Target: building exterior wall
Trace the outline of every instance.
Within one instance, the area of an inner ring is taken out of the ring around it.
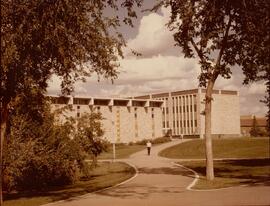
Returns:
[[[240,135],[240,116],[239,99],[239,95],[225,94],[217,93],[219,94],[213,94],[211,122],[212,128],[211,134],[218,136],[231,136]],[[204,134],[205,127],[205,122],[204,115],[201,115],[201,134]],[[200,101],[203,102],[204,98],[204,94],[203,92],[200,96]],[[204,103],[202,103],[201,106],[201,112],[205,111],[204,110]]]
[[[136,142],[145,139],[153,139],[162,136],[162,101],[146,100],[118,99],[103,99],[87,97],[67,97],[65,101],[59,101],[59,97],[50,97],[54,98],[52,102],[52,111],[58,108],[69,107],[70,109],[65,110],[59,117],[59,121],[61,122],[65,121],[64,116],[71,117],[80,117],[83,113],[100,112],[103,118],[102,122],[102,126],[105,132],[104,136],[108,141],[118,143]],[[120,102],[120,105],[116,102]]]
[[[192,90],[188,90],[164,93],[160,94],[147,95],[142,97],[155,99],[164,101],[163,108],[162,118],[163,132],[165,135],[170,130],[174,136],[185,135],[193,135],[200,136],[202,139],[205,132],[204,126],[205,124],[204,108],[205,109],[204,101],[205,95],[205,89],[193,89]],[[231,136],[240,135],[240,117],[239,100],[239,96],[238,92],[234,91],[222,90],[213,90],[212,115],[212,134],[219,137],[224,136]]]

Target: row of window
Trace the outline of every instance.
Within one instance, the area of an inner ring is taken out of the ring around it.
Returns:
[[[188,105],[185,107],[173,107],[173,113],[182,113],[189,112],[193,112],[193,109],[194,108],[194,112],[198,111],[197,110],[197,105],[194,105],[194,107],[192,107],[192,105],[188,106]]]
[[[176,120],[178,121],[173,121],[173,127],[187,127],[185,126],[190,127],[188,126],[194,127],[192,126],[197,127],[197,120],[194,120],[194,124],[193,126],[193,121],[180,121]],[[180,126],[179,124],[180,122]]]
[[[176,120],[178,121],[173,121],[173,128],[177,127],[177,128],[181,127],[179,128],[188,127],[197,127],[197,120],[194,120],[194,124],[193,126],[193,121],[180,121]],[[163,121],[163,128],[168,128],[170,127],[169,122],[170,121]]]

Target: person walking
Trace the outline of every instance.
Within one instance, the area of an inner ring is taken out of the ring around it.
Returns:
[[[146,144],[148,153],[149,156],[151,151],[151,146],[152,146],[151,142],[148,140]]]

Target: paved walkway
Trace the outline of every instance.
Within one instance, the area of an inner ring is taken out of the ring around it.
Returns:
[[[183,140],[174,140],[172,142],[153,147],[150,156],[146,156],[146,150],[133,154],[130,158],[125,161],[137,167],[139,173],[135,178],[122,185],[99,192],[93,193],[67,200],[55,203],[52,205],[59,206],[141,206],[178,206],[183,205],[187,206],[192,205],[204,206],[235,205],[270,205],[270,186],[259,186],[239,187],[210,191],[190,191],[185,189],[193,180],[193,174],[186,170],[173,165],[171,160],[157,156],[158,152],[167,147],[180,143]]]

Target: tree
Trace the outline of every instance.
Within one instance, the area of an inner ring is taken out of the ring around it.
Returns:
[[[260,129],[258,128],[258,124],[255,116],[254,115],[252,122],[252,127],[250,131],[250,135],[254,137],[256,137],[260,135]]]
[[[92,166],[96,167],[97,161],[97,156],[102,152],[107,151],[108,143],[103,137],[104,133],[101,122],[102,118],[101,113],[91,113],[89,114],[83,114],[77,121],[77,130],[76,139],[80,144],[83,149],[82,150],[86,152],[88,155],[92,156]]]
[[[231,68],[236,65],[243,70],[246,76],[252,78],[256,77],[269,70],[269,57],[267,57],[269,50],[269,34],[265,36],[269,27],[269,13],[270,5],[269,1],[259,0],[243,0],[239,1],[227,0],[216,0],[212,1],[204,0],[175,0],[171,1],[163,0],[154,9],[158,8],[162,5],[171,9],[171,14],[168,26],[174,33],[174,38],[176,42],[176,46],[180,46],[186,58],[199,58],[199,62],[201,66],[201,73],[199,77],[200,86],[206,87],[205,102],[205,135],[206,157],[206,175],[208,180],[214,180],[214,173],[212,147],[211,132],[211,122],[212,92],[216,81],[218,77],[222,77],[226,79],[230,78],[232,73]],[[269,75],[266,74],[262,76],[269,79]]]
[[[40,101],[40,97],[34,91],[26,96],[21,96],[16,98],[16,107],[10,115],[9,122],[9,129],[7,133],[7,138],[5,142],[3,164],[3,176],[4,188],[7,192],[17,190],[15,191],[38,189],[43,189],[49,186],[63,185],[72,183],[78,179],[82,171],[87,171],[84,162],[86,156],[83,152],[78,142],[70,138],[74,130],[73,121],[66,120],[64,124],[56,124],[55,118],[57,113],[50,112],[50,106],[46,101],[43,105],[36,104],[36,101]],[[31,101],[29,104],[29,98]]]
[[[108,1],[103,0],[99,1],[83,0],[80,1],[72,0],[47,1],[49,0],[31,1],[6,0],[8,1],[1,1],[1,53],[0,86],[0,132],[1,136],[0,145],[0,176],[2,176],[2,156],[3,144],[10,110],[12,110],[14,101],[17,95],[22,94],[29,88],[37,88],[42,95],[46,90],[48,79],[54,74],[62,78],[62,90],[65,94],[73,90],[73,82],[85,76],[89,76],[93,73],[97,73],[100,76],[113,79],[117,77],[117,62],[118,56],[122,56],[121,48],[124,44],[122,36],[115,30],[120,24],[119,18],[106,16],[104,11],[108,8],[113,10],[117,10],[119,5],[116,0]],[[122,2],[121,6],[127,9],[127,17],[124,18],[124,22],[128,24],[132,24],[131,17],[136,17],[132,9],[134,3],[140,4],[140,0],[126,0]],[[0,205],[2,205],[2,182],[0,179]]]

